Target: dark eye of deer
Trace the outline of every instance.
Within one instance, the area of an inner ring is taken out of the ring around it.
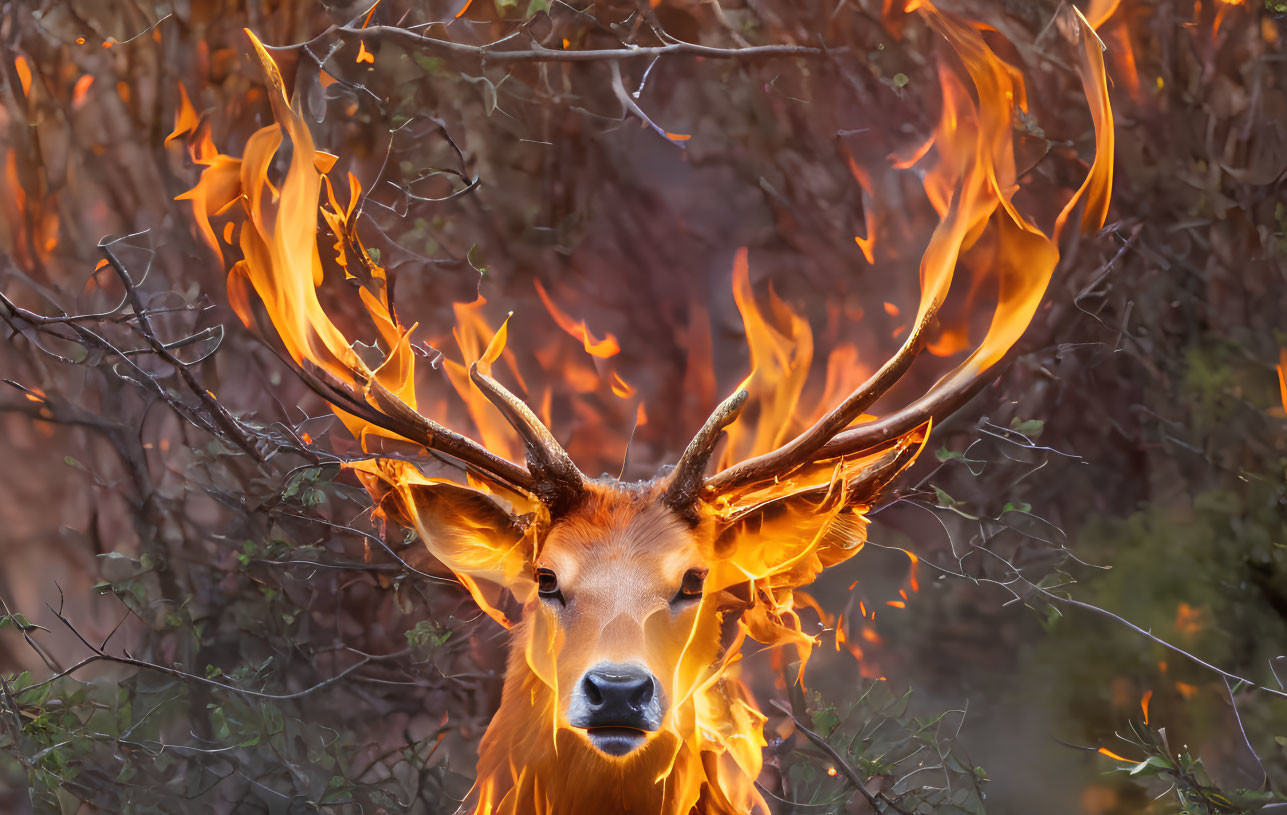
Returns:
[[[699,600],[702,596],[706,572],[705,570],[691,569],[684,574],[679,591],[671,603],[678,603],[688,601]]]
[[[536,571],[536,578],[538,591],[538,595],[543,598],[557,600],[563,603],[563,597],[559,588],[557,576],[552,570],[544,568],[538,568]]]

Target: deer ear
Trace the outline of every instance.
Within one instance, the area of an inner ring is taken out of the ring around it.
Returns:
[[[413,465],[396,459],[362,463],[356,468],[386,516],[414,530],[432,555],[450,569],[470,592],[483,610],[504,624],[509,623],[496,607],[496,592],[484,589],[483,584],[515,590],[529,581],[532,543],[527,516],[520,516],[504,497],[487,492],[481,485],[477,488],[448,481],[426,478]]]
[[[725,565],[722,584],[733,585],[733,581],[749,579],[763,585],[785,588],[809,584],[821,570],[852,557],[866,540],[866,511],[878,502],[893,480],[915,460],[928,438],[928,423],[875,449],[851,457],[808,465],[789,475],[763,484],[753,484],[717,498],[710,506],[716,525],[712,561]]]

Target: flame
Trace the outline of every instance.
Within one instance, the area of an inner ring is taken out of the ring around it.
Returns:
[[[15,69],[18,76],[24,98],[29,96],[33,78],[31,68],[26,58],[20,55],[15,58],[14,63]]]
[[[620,352],[620,347],[616,337],[610,333],[605,334],[603,339],[596,341],[584,321],[578,323],[554,304],[544,287],[538,280],[534,284],[539,297],[553,319],[561,329],[581,342],[586,353],[596,358],[605,359],[611,358]]]
[[[174,128],[170,135],[166,137],[164,144],[168,145],[173,141],[181,137],[195,132],[198,126],[199,118],[192,104],[184,84],[179,84],[180,103],[176,115],[176,119]]]
[[[1140,704],[1143,716],[1144,725],[1149,725],[1149,707],[1151,699],[1153,695],[1153,691],[1151,690],[1146,690],[1142,696]]]
[[[78,79],[73,88],[73,106],[76,110],[82,107],[95,80],[94,76],[89,74],[85,74]]]
[[[1199,633],[1206,628],[1205,611],[1201,608],[1196,608],[1184,602],[1179,602],[1173,627],[1180,633],[1190,637]]]
[[[929,421],[874,451],[805,465],[770,482],[744,485],[713,498],[702,521],[723,532],[709,546],[706,589],[682,646],[673,653],[673,701],[662,730],[650,738],[629,777],[646,779],[666,815],[686,813],[701,799],[710,814],[769,811],[753,784],[762,767],[765,719],[739,675],[742,645],[749,638],[777,650],[792,647],[805,665],[819,640],[805,631],[801,610],[812,607],[826,623],[829,617],[801,590],[824,569],[854,556],[863,547],[869,509],[852,491],[865,474],[892,461],[905,468],[924,450],[931,427]],[[278,68],[257,38],[246,32],[265,74],[275,122],[251,135],[240,158],[220,154],[183,88],[170,141],[182,137],[202,172],[196,187],[179,197],[191,203],[199,232],[219,258],[233,254],[228,273],[229,301],[242,322],[254,329],[265,319],[286,352],[304,371],[322,376],[378,411],[390,397],[417,411],[414,330],[402,325],[390,299],[388,276],[356,236],[363,191],[355,175],[336,172],[337,158],[320,150],[287,95]],[[1013,121],[1027,106],[1023,76],[988,47],[979,31],[918,0],[909,4],[948,45],[957,60],[939,60],[942,111],[931,137],[907,159],[875,168],[850,163],[865,192],[878,172],[920,179],[926,207],[938,220],[921,253],[915,325],[929,325],[950,294],[958,268],[970,271],[970,295],[996,302],[989,326],[975,343],[967,327],[946,326],[935,345],[944,353],[971,352],[941,380],[946,384],[976,376],[1004,357],[1031,321],[1058,261],[1058,235],[1080,201],[1084,230],[1103,224],[1112,180],[1112,116],[1098,41],[1089,22],[1073,11],[1061,18],[1074,45],[1096,133],[1096,155],[1087,177],[1048,233],[1018,211]],[[536,498],[470,475],[467,485],[427,475],[407,459],[379,456],[383,442],[407,442],[395,433],[337,408],[337,414],[371,458],[349,464],[385,516],[414,529],[486,612],[505,627],[513,624],[500,609],[500,591],[508,589],[521,601],[534,597],[531,562],[549,518]],[[755,292],[747,249],[733,257],[732,292],[743,321],[750,360],[749,397],[741,419],[728,428],[723,465],[771,451],[817,420],[829,404],[858,385],[871,367],[849,343],[827,360],[825,383],[811,380],[814,346],[810,322],[773,291]],[[479,442],[496,454],[519,460],[524,448],[468,375],[472,363],[504,375],[548,421],[553,395],[544,382],[531,389],[522,372],[530,357],[575,395],[609,395],[619,412],[636,390],[604,362],[621,352],[615,335],[598,338],[556,305],[538,282],[537,293],[556,325],[580,344],[574,361],[558,347],[508,349],[509,318],[496,325],[485,299],[454,305],[455,326],[433,342],[456,349],[442,364],[434,406],[465,413]],[[565,645],[562,631],[538,614],[524,619],[522,656],[511,662],[506,698],[516,693],[531,730],[522,732],[526,759],[517,765],[507,742],[516,732],[489,728],[480,755],[475,811],[512,813],[548,809],[561,795],[538,770],[541,760],[579,755],[585,738],[559,721],[557,656]],[[342,331],[321,304],[327,279],[351,281],[366,324]],[[713,393],[707,316],[695,309],[689,342],[691,377],[704,393]],[[754,601],[739,617],[734,642],[720,652],[720,593],[749,583]],[[865,623],[855,639],[839,620],[835,642],[862,660],[861,642],[876,647],[880,635]],[[289,165],[280,179],[271,168],[286,141],[290,147]],[[860,246],[870,263],[874,246],[874,214]],[[648,421],[642,402],[627,406],[639,428]],[[908,551],[910,590],[918,591],[916,556]],[[885,303],[890,317],[912,314],[909,304]],[[926,338],[919,328],[904,340],[915,351]],[[886,606],[904,609],[910,597],[904,590]],[[588,443],[600,445],[603,431],[591,429]],[[357,61],[375,61],[362,44]]]
[[[1131,764],[1136,763],[1113,752],[1106,747],[1102,747],[1097,750],[1098,753],[1118,761]]]

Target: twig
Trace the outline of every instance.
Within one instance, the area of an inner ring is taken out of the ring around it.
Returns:
[[[901,815],[910,815],[882,792],[872,793],[866,787],[866,782],[849,763],[824,737],[810,729],[791,709],[777,700],[772,700],[772,704],[792,719],[797,729],[831,758],[839,772],[854,786],[873,808],[878,813],[882,812],[882,805]]]
[[[161,342],[154,332],[151,322],[131,275],[110,247],[117,241],[100,242],[99,247],[121,280],[134,311],[140,332],[156,354],[174,367],[188,387],[212,415],[216,423],[239,448],[257,462],[263,462],[263,457],[236,421],[206,388],[202,387],[190,370],[189,364],[179,359],[166,344]]]
[[[1153,634],[1149,631],[1114,613],[1095,605],[1055,594],[1033,583],[1025,577],[1011,564],[999,555],[985,548],[979,547],[979,550],[998,559],[1014,572],[1017,579],[1025,583],[1034,591],[1052,601],[1086,610],[1115,621],[1152,641],[1200,666],[1216,673],[1222,677],[1240,682],[1253,689],[1282,698],[1287,698],[1287,692],[1267,687],[1247,678],[1228,672]]]
[[[333,26],[308,42],[291,45],[271,47],[270,50],[294,50],[312,46],[329,35],[338,35],[343,38],[393,43],[409,49],[460,57],[476,58],[492,63],[551,62],[617,62],[666,56],[683,56],[716,59],[759,59],[784,56],[822,56],[822,48],[789,44],[774,44],[736,48],[723,48],[684,42],[676,42],[655,46],[628,46],[624,48],[575,50],[550,49],[539,45],[525,50],[500,51],[492,50],[502,40],[484,45],[471,45],[430,37],[407,28],[379,25],[366,28],[347,26]]]
[[[127,656],[117,656],[101,650],[88,641],[65,617],[61,611],[47,604],[51,611],[92,654],[74,665],[33,686],[38,687],[72,674],[84,667],[95,662],[109,662],[144,669],[187,681],[205,685],[241,695],[276,701],[285,701],[303,697],[336,683],[373,660],[365,656],[337,674],[300,691],[284,694],[276,694],[240,688],[179,669],[153,663]]]

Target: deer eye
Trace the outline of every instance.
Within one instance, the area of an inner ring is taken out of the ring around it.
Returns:
[[[683,576],[679,590],[672,602],[677,603],[695,600],[699,600],[702,596],[707,571],[698,569],[689,569]]]
[[[545,599],[551,599],[563,602],[564,599],[560,590],[556,574],[552,570],[545,568],[538,568],[536,571],[536,579],[539,596]]]

